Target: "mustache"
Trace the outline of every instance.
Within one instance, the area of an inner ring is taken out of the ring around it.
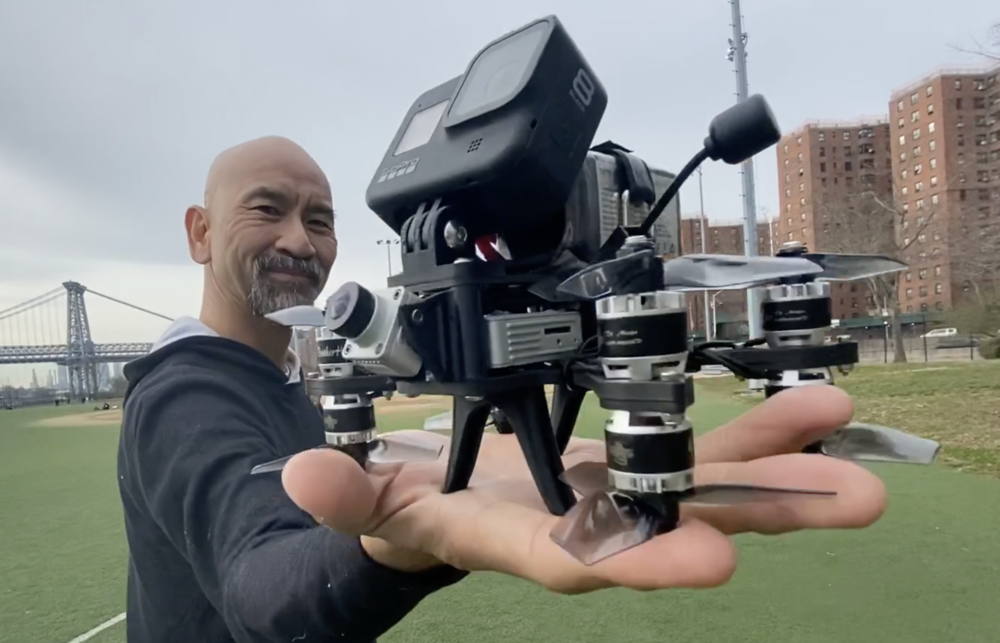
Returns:
[[[261,273],[278,270],[301,274],[316,284],[322,280],[324,271],[315,259],[307,260],[298,259],[283,255],[261,255],[254,261],[254,268],[257,273]]]

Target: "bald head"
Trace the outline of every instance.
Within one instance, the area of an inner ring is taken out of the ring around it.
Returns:
[[[330,189],[323,171],[315,161],[301,146],[287,138],[276,136],[265,136],[230,147],[217,155],[210,167],[206,180],[204,196],[205,207],[210,210],[213,202],[222,194],[230,194],[249,178],[277,169],[282,172],[306,175],[324,184],[328,199],[330,198]]]
[[[206,179],[203,206],[189,209],[186,222],[192,257],[205,267],[213,286],[227,301],[248,303],[253,315],[263,315],[291,305],[313,304],[323,287],[336,255],[336,242],[331,190],[327,178],[317,163],[301,146],[284,137],[266,136],[237,145],[220,153],[213,162]]]

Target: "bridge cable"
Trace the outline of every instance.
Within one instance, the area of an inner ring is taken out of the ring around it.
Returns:
[[[88,288],[86,292],[88,292],[108,300],[134,309],[166,320],[172,322],[174,319],[165,315],[149,310],[127,302],[103,294]]]

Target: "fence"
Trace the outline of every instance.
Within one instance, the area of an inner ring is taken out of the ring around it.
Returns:
[[[902,345],[908,362],[945,362],[983,360],[978,350],[979,339],[971,336],[927,337],[917,333],[907,333],[905,329],[902,336]],[[895,352],[896,348],[894,338],[881,329],[834,329],[830,332],[843,339],[858,342],[860,363],[891,363],[895,361]]]

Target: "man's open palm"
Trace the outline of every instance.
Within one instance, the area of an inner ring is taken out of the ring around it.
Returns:
[[[766,503],[716,507],[683,506],[680,528],[589,567],[575,560],[549,539],[549,531],[560,518],[547,513],[514,435],[485,434],[472,481],[467,490],[444,496],[440,492],[447,465],[447,437],[421,431],[393,433],[393,439],[440,440],[446,447],[437,462],[372,466],[367,474],[347,456],[332,450],[313,450],[294,457],[283,470],[283,483],[292,500],[322,523],[340,531],[365,536],[368,550],[405,551],[409,560],[441,561],[468,571],[491,570],[524,578],[560,592],[575,593],[616,586],[640,589],[713,587],[727,582],[736,568],[735,549],[728,535],[744,532],[775,534],[811,528],[862,528],[879,519],[885,508],[885,490],[879,478],[855,464],[819,455],[800,454],[801,448],[850,421],[854,407],[846,394],[832,386],[788,390],[762,403],[726,425],[696,438],[696,484],[731,483],[836,491],[836,498],[799,497]],[[603,441],[573,439],[562,458],[566,469],[581,461],[605,461]]]

